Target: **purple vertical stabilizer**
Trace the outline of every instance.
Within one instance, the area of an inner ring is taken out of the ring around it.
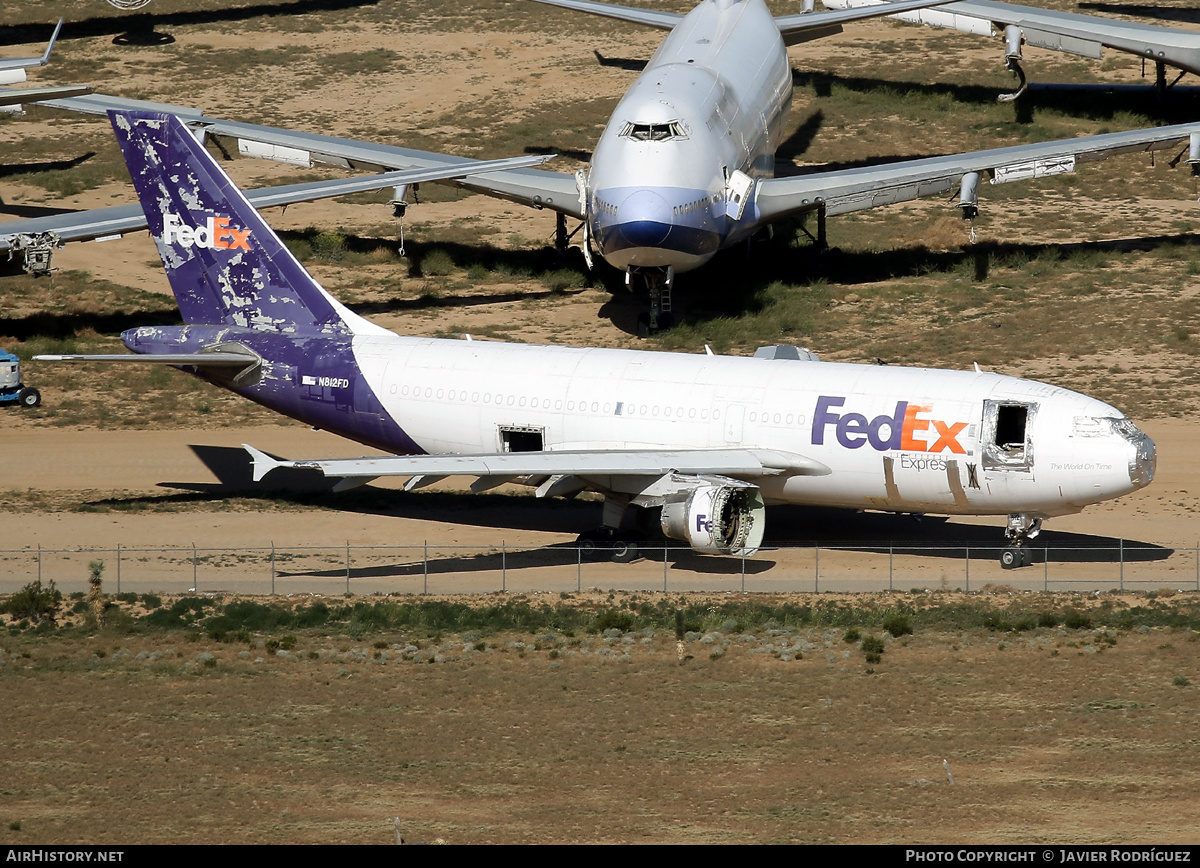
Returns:
[[[303,422],[394,453],[418,453],[423,451],[385,410],[355,357],[355,336],[391,334],[345,308],[314,281],[181,121],[168,114],[144,112],[109,112],[114,129],[186,325],[130,329],[121,336],[127,347],[140,354],[197,353],[219,348],[236,349],[259,362],[234,375],[199,364],[184,366],[185,370]]]
[[[266,332],[348,334],[353,331],[344,318],[345,311],[310,276],[180,120],[166,113],[109,111],[111,121],[183,317],[189,324],[234,325]]]

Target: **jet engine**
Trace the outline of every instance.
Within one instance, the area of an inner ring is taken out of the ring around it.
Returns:
[[[744,556],[752,555],[757,551],[763,538],[765,527],[765,503],[758,488],[747,484],[738,484],[733,479],[724,484],[703,484],[688,491],[681,497],[664,503],[661,514],[661,530],[669,538],[687,541],[696,551]]]

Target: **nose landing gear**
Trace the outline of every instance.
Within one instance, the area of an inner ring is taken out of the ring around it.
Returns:
[[[673,266],[668,266],[665,270],[657,268],[640,270],[646,282],[650,300],[650,312],[639,314],[637,326],[638,337],[642,338],[672,328],[673,322],[671,294],[675,275]],[[626,272],[627,285],[632,281],[633,269]]]
[[[1014,569],[1029,566],[1032,562],[1032,553],[1026,543],[1041,532],[1042,518],[1024,514],[1010,514],[1008,518],[1008,524],[1005,533],[1010,544],[1000,553],[1000,562],[1003,569]]]

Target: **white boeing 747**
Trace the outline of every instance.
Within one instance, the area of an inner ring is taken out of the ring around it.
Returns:
[[[163,113],[111,113],[112,122],[185,324],[130,329],[121,338],[136,355],[36,357],[62,361],[150,361],[174,365],[293,418],[395,454],[380,458],[280,461],[250,447],[256,480],[277,467],[307,468],[341,480],[340,489],[386,476],[409,477],[408,490],[447,476],[476,476],[475,491],[511,481],[533,486],[540,497],[567,496],[589,489],[605,496],[602,528],[582,539],[613,541],[619,558],[631,557],[648,524],[702,552],[753,555],[763,539],[767,503],[789,503],[901,512],[1008,516],[1006,567],[1029,562],[1024,540],[1036,534],[1043,520],[1140,489],[1154,478],[1155,446],[1123,413],[1093,398],[1039,382],[991,373],[821,362],[807,350],[767,347],[752,358],[401,337],[351,312],[315,283],[181,120]]]
[[[774,177],[775,151],[785,133],[792,97],[792,74],[787,47],[838,33],[846,22],[936,6],[939,0],[909,0],[807,14],[773,16],[763,0],[702,0],[687,15],[583,0],[536,0],[543,3],[668,31],[666,38],[617,105],[597,143],[589,167],[573,174],[527,169],[482,173],[447,181],[463,188],[557,212],[559,245],[568,244],[567,217],[581,220],[585,256],[594,252],[625,274],[628,283],[638,275],[649,287],[650,309],[638,325],[642,334],[671,323],[671,290],[677,274],[701,267],[719,251],[742,242],[784,217],[812,212],[817,218],[819,244],[824,242],[825,217],[926,197],[957,193],[962,216],[975,217],[980,186],[1071,173],[1078,164],[1114,154],[1184,147],[1191,165],[1200,164],[1200,124],[1183,124],[778,178]],[[194,109],[175,109],[197,136],[231,140],[238,153],[306,166],[316,163],[379,170],[440,167],[461,162],[460,158],[381,144],[209,118]],[[95,237],[88,215],[58,215],[0,226],[0,252],[16,248],[49,250],[58,239]],[[164,108],[108,95],[53,101],[55,107],[88,112]],[[410,187],[398,183],[393,205],[402,214]]]

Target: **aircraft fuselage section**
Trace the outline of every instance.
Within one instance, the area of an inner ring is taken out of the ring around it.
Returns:
[[[773,176],[774,156],[791,101],[791,73],[784,42],[763,0],[710,0],[697,6],[665,39],[642,74],[621,99],[595,149],[588,177],[588,218],[592,236],[602,256],[615,267],[694,269],[708,261],[719,248],[741,239],[757,228],[752,203],[739,218],[727,195],[730,179],[739,172],[753,179]]]

